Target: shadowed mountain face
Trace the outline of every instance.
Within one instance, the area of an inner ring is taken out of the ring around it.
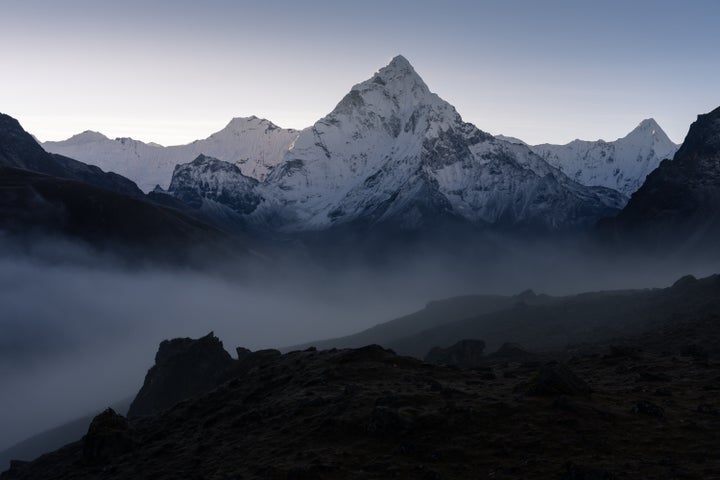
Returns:
[[[117,174],[104,172],[99,168],[63,156],[48,153],[39,145],[35,139],[22,128],[18,121],[8,115],[0,114],[0,166],[22,169],[62,178],[76,180],[104,189],[132,196],[139,196],[143,193],[133,182]]]
[[[100,248],[111,247],[115,253],[121,253],[125,250],[133,251],[140,259],[144,253],[151,257],[169,259],[182,257],[181,251],[188,252],[197,248],[198,253],[220,246],[229,240],[218,230],[190,218],[177,211],[151,204],[141,199],[120,194],[78,181],[59,178],[23,170],[0,167],[0,228],[18,236],[30,236],[39,235],[79,240]]]
[[[717,251],[717,235],[720,231],[720,107],[709,113],[702,115],[691,126],[685,141],[672,160],[663,161],[658,168],[648,176],[646,182],[632,197],[625,209],[614,219],[602,222],[603,228],[614,232],[621,241],[633,240],[645,248],[658,247],[673,250],[711,249]]]

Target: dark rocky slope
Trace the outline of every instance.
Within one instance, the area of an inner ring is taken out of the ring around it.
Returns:
[[[392,341],[401,339],[423,331],[468,318],[509,309],[520,304],[543,304],[553,300],[545,295],[536,295],[530,290],[514,296],[490,295],[467,295],[429,302],[423,309],[408,315],[386,322],[382,323],[353,335],[332,339],[315,341],[293,347],[289,347],[285,350],[302,349],[312,346],[320,349],[331,348],[352,348],[372,344],[378,344],[385,345]]]
[[[232,239],[219,230],[187,216],[176,210],[155,205],[137,197],[129,196],[93,186],[80,181],[51,176],[19,169],[0,167],[0,229],[20,239],[32,239],[38,237],[60,238],[81,241],[96,248],[107,249],[120,256],[133,259],[177,260],[207,257],[223,252],[231,257],[244,253],[242,242],[237,239]]]
[[[595,292],[559,297],[537,295],[530,291],[514,296],[481,296],[459,297],[431,303],[421,311],[377,326],[355,335],[312,343],[323,348],[357,347],[363,341],[376,343],[402,354],[423,358],[434,347],[448,347],[464,339],[483,339],[489,351],[494,351],[506,342],[514,342],[534,351],[562,349],[569,344],[602,340],[636,334],[670,319],[689,317],[700,311],[720,313],[720,279],[717,275],[699,280],[689,276],[679,280],[671,287],[654,289]]]
[[[0,470],[7,469],[12,459],[32,460],[47,452],[55,450],[83,436],[87,431],[89,426],[99,410],[93,413],[32,436],[0,452]],[[123,413],[127,412],[129,406],[133,398],[127,398],[111,407],[117,411]]]
[[[720,341],[720,316],[700,313],[692,318],[675,321],[619,343],[592,345],[556,353],[555,362],[488,360],[487,364],[472,370],[435,366],[373,346],[353,350],[301,351],[260,356],[244,366],[237,359],[234,377],[206,394],[185,400],[157,415],[127,420],[109,410],[95,419],[85,438],[27,464],[15,464],[0,479],[167,479],[183,478],[212,479],[266,478],[291,479],[381,478],[608,479],[664,478],[706,479],[720,477],[720,461],[716,454],[720,441],[720,366],[717,347],[699,358],[686,344],[704,339]]]

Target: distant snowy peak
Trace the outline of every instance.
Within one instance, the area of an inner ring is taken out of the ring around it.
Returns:
[[[669,138],[654,119],[645,119],[626,136],[611,142],[601,140],[595,141],[576,140],[564,145],[541,144],[529,147],[548,162],[579,183],[590,186],[602,186],[615,189],[629,197],[640,187],[649,173],[656,169],[660,162],[664,159],[673,157],[678,148]]]
[[[249,117],[235,117],[221,130],[211,135],[207,140],[217,138],[225,138],[233,136],[238,137],[246,135],[250,133],[262,135],[272,135],[276,134],[287,135],[297,135],[299,132],[293,129],[282,129],[267,119],[263,119],[255,116]]]
[[[102,133],[90,130],[86,130],[82,132],[71,137],[63,142],[46,142],[46,144],[53,144],[66,143],[70,145],[80,145],[95,142],[99,142],[109,140],[109,138],[102,134]]]
[[[299,134],[297,130],[280,128],[268,120],[253,116],[246,118],[234,118],[221,130],[202,140],[198,140],[186,145],[164,147],[154,143],[146,143],[126,137],[113,140],[97,132],[87,131],[60,142],[47,142],[42,145],[46,150],[68,156],[120,174],[136,181],[143,191],[149,192],[157,185],[168,189],[175,165],[190,162],[202,154],[236,164],[246,175],[261,180],[280,162]]]

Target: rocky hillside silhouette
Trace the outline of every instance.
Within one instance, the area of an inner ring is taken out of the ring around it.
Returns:
[[[245,478],[320,479],[413,478],[586,479],[676,478],[703,479],[720,477],[720,460],[716,454],[720,439],[720,376],[720,314],[699,308],[690,315],[677,315],[638,335],[569,348],[540,356],[524,351],[522,361],[487,355],[484,364],[473,368],[434,365],[372,345],[358,349],[294,351],[283,355],[276,351],[252,352],[239,348],[236,361],[221,355],[220,368],[233,364],[231,378],[207,392],[181,401],[153,415],[125,419],[110,409],[96,418],[84,438],[30,463],[14,462],[11,469],[0,476],[4,480],[33,479],[104,479]],[[188,361],[184,353],[200,346],[184,339],[165,343],[160,364],[171,360],[164,353],[179,351],[178,362]],[[679,289],[691,289],[696,280],[688,279],[675,286]],[[207,337],[196,342],[216,344],[210,351],[217,352],[217,339]]]

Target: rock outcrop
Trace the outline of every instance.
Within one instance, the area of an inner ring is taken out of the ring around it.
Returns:
[[[166,340],[161,343],[155,358],[155,364],[147,373],[144,384],[127,412],[129,417],[148,415],[157,413],[184,399],[206,392],[216,387],[228,378],[230,369],[234,363],[232,357],[224,350],[222,342],[211,332],[206,336],[198,339],[182,338]]]
[[[436,347],[429,351],[424,360],[431,363],[469,368],[478,366],[482,363],[485,346],[485,342],[481,340],[468,339],[462,340],[447,348]]]

